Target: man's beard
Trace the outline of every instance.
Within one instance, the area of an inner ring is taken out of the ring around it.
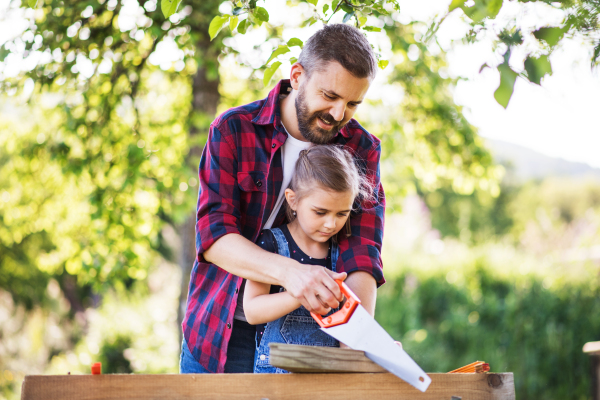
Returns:
[[[300,87],[298,94],[295,100],[295,104],[299,130],[303,137],[310,142],[317,144],[328,144],[344,125],[337,121],[327,112],[316,112],[310,115],[305,99],[305,92],[303,87]],[[330,131],[326,130],[319,127],[316,122],[317,118],[320,118],[329,124],[333,125]]]

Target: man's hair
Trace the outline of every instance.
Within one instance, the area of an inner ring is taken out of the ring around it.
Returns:
[[[323,70],[326,64],[331,61],[336,61],[357,78],[374,78],[376,73],[377,64],[376,59],[370,44],[362,33],[355,27],[345,24],[333,24],[325,26],[310,37],[305,44],[299,57],[298,61],[302,66],[309,78],[313,72]]]

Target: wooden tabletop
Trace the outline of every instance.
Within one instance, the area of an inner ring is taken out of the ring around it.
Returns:
[[[598,342],[590,342],[586,343],[583,347],[583,352],[596,355],[600,355],[600,341],[596,341]]]
[[[208,399],[247,399],[258,400],[295,399],[327,400],[398,399],[449,400],[453,399],[470,400],[515,400],[513,373],[445,374],[429,374],[433,381],[426,392],[422,393],[392,374],[386,373],[329,373],[307,374],[294,373],[289,374],[193,374],[153,375],[122,375],[118,374],[94,375],[26,376],[22,388],[22,400],[88,400],[137,399],[141,400]]]

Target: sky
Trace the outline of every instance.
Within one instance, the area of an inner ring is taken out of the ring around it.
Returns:
[[[459,81],[454,91],[455,101],[464,107],[464,113],[470,123],[477,127],[481,136],[517,144],[534,150],[546,155],[584,163],[600,169],[600,125],[597,120],[600,107],[600,69],[592,70],[589,64],[591,48],[576,39],[565,41],[551,57],[553,74],[544,78],[540,87],[518,78],[511,101],[506,110],[498,104],[492,96],[499,83],[499,73],[494,69],[488,68],[479,73],[480,66],[485,63],[495,65],[499,63],[499,56],[492,51],[491,40],[486,39],[473,45],[465,45],[459,40],[468,28],[461,11],[456,9],[445,21],[437,35],[437,41],[447,55],[449,76],[466,78]],[[522,25],[536,28],[551,24],[559,23],[563,16],[549,6],[511,2],[505,3],[492,28],[499,29],[503,23],[516,18]],[[399,0],[401,7],[401,18],[407,22],[412,20],[427,21],[442,14],[451,0]],[[9,0],[0,0],[0,45],[17,31],[23,29],[28,25],[23,20],[21,11],[17,14],[8,10]],[[166,69],[174,65],[176,69],[181,68],[183,55],[174,42],[159,45],[160,55],[153,56],[150,61]],[[248,35],[237,37],[237,46],[252,50],[248,55],[251,64],[261,65],[270,52],[271,46],[267,43],[264,49],[253,50],[252,43],[265,40],[257,30],[254,37]],[[285,16],[286,24],[295,19],[300,20],[300,15],[290,15],[284,12],[278,13],[276,7],[283,7],[283,2],[276,0],[267,0],[274,24],[278,15]],[[386,75],[385,70],[378,78],[369,93],[369,97],[385,97],[383,88]],[[289,28],[284,31],[284,36],[306,38],[312,33],[310,29],[306,30]],[[369,34],[369,39],[382,45],[382,53],[386,52],[386,43],[376,34]],[[7,74],[19,64],[15,61],[12,67],[0,64],[0,72]],[[522,68],[522,60],[517,53],[511,60],[516,68]],[[81,72],[91,68],[91,62],[86,59],[80,63]],[[122,0],[137,7],[137,1]],[[286,69],[285,62],[281,69],[285,77]]]

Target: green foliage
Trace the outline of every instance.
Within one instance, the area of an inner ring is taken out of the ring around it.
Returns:
[[[343,13],[341,23],[353,23],[356,27],[368,32],[380,32],[382,28],[374,26],[365,26],[368,16],[382,19],[390,16],[395,12],[399,12],[399,5],[397,0],[369,0],[365,1],[345,0],[334,0],[331,5],[325,4],[320,13],[317,9],[304,19],[302,26],[309,26],[319,21],[326,24],[338,13]],[[267,9],[256,5],[256,1],[241,0],[232,2],[234,15],[247,15],[246,19],[239,22],[237,34],[244,34],[250,29],[269,22],[269,14]],[[289,47],[296,46],[302,47],[302,41],[294,37],[289,39],[286,46],[278,33],[272,36],[279,42],[274,49],[271,56],[264,65],[254,70],[264,70],[263,82],[266,86],[281,64],[274,68],[274,64],[267,68],[267,66],[272,59],[289,52]],[[209,29],[211,40],[216,37],[231,15],[227,14],[214,16]],[[378,65],[383,70],[387,65],[389,60],[379,60]],[[292,64],[296,62],[296,57],[291,56],[286,60]],[[314,6],[318,4],[317,0],[307,0],[306,2]],[[230,31],[234,30],[236,24],[230,25]],[[228,49],[228,52],[235,53],[235,49]],[[269,74],[268,79],[265,74]],[[280,27],[271,27],[276,29]]]
[[[432,227],[440,232],[443,237],[454,237],[459,238],[466,243],[479,244],[501,239],[514,243],[532,247],[541,256],[554,258],[553,251],[583,247],[587,248],[598,244],[594,238],[597,233],[597,216],[600,212],[600,181],[589,179],[548,178],[540,182],[533,181],[518,185],[503,183],[499,195],[495,198],[485,191],[478,190],[469,195],[459,194],[447,187],[442,187],[432,192],[423,191],[417,184],[419,194],[423,197],[431,213]],[[565,257],[556,255],[558,259]]]
[[[214,39],[223,27],[229,20],[230,16],[227,15],[227,16],[220,17],[222,16],[215,16],[211,22],[208,30],[210,37],[211,41]]]
[[[448,273],[416,274],[407,272],[391,279],[378,292],[376,318],[395,339],[402,341],[404,349],[427,371],[446,372],[477,360],[489,362],[492,372],[514,372],[516,396],[521,399],[545,399],[588,398],[590,384],[589,357],[581,352],[583,344],[597,339],[600,321],[590,316],[597,315],[600,305],[600,290],[597,281],[574,284],[561,284],[550,287],[534,277],[517,275],[502,278],[481,259],[471,268],[458,267]]]
[[[133,372],[130,362],[124,355],[125,350],[131,347],[132,341],[130,337],[124,336],[118,336],[109,341],[104,343],[101,348],[98,357],[98,361],[102,363],[102,373],[111,374],[111,373],[124,374]]]
[[[273,59],[278,56],[289,52],[290,50],[288,46],[283,45],[279,45],[277,49],[275,49],[269,58],[266,63],[267,64]]]
[[[524,46],[522,38],[516,42],[514,35],[507,35],[506,31],[519,33],[526,28],[518,17],[509,21],[497,21],[496,18],[503,4],[503,0],[476,0],[469,2],[462,0],[453,0],[450,4],[446,15],[432,22],[429,29],[429,37],[433,36],[448,15],[457,9],[461,9],[470,21],[472,30],[465,35],[464,39],[470,42],[477,41],[485,37],[487,41],[490,35],[497,37],[494,45],[503,44],[508,47],[503,64],[498,67],[501,75],[501,83],[494,96],[498,103],[506,107],[510,98],[516,77],[520,76],[538,85],[542,76],[553,73],[547,58],[557,47],[564,38],[577,36],[583,38],[593,49],[591,61],[592,66],[600,64],[600,40],[598,34],[600,30],[600,3],[596,0],[578,0],[555,2],[544,0],[535,1],[529,0],[518,0],[519,3],[534,3],[548,5],[564,12],[565,18],[558,26],[548,26],[537,29],[528,28],[527,35],[531,34],[538,42],[538,48],[529,44]],[[509,66],[506,57],[510,58],[510,49],[519,46],[519,54],[525,52],[527,75],[520,74]],[[501,31],[497,34],[499,22],[504,25]],[[484,30],[488,35],[483,34]]]
[[[449,11],[459,8],[472,20],[475,22],[480,22],[487,18],[495,18],[501,9],[503,1],[501,0],[481,0],[470,6],[465,6],[465,0],[453,0],[449,7]]]
[[[168,18],[176,12],[178,7],[181,2],[181,0],[161,0],[161,9],[165,18]]]
[[[34,40],[17,38],[1,45],[0,53],[27,57],[36,52],[52,55],[21,75],[0,81],[0,87],[12,96],[9,109],[0,120],[0,191],[2,206],[0,210],[0,287],[9,288],[15,301],[27,305],[44,304],[44,288],[50,278],[55,278],[66,291],[64,283],[75,277],[75,285],[87,293],[92,285],[100,293],[112,286],[126,288],[136,279],[144,279],[157,253],[167,254],[161,231],[163,225],[177,223],[186,218],[195,200],[196,170],[199,155],[188,156],[189,146],[202,145],[207,125],[214,116],[207,118],[201,112],[192,112],[192,92],[191,77],[199,69],[214,80],[218,78],[215,52],[206,33],[211,18],[220,3],[203,1],[186,6],[168,21],[149,3],[138,7],[139,16],[133,21],[124,14],[121,19],[122,4],[102,1],[66,5],[57,0],[48,0],[40,9],[22,37],[40,37]],[[148,61],[159,44],[171,39],[187,57],[177,63],[160,64],[163,71]],[[33,94],[21,93],[25,82],[33,85]],[[80,306],[84,305],[75,289],[73,298]],[[188,131],[203,132],[189,139]],[[201,52],[196,47],[197,43],[204,45]]]
[[[267,86],[276,70],[278,69],[281,64],[282,63],[278,61],[276,62],[275,62],[269,67],[265,70],[263,81],[264,85]]]
[[[511,214],[513,202],[518,194],[518,189],[514,187],[503,185],[497,198],[484,191],[479,190],[469,195],[458,194],[448,188],[441,188],[425,195],[425,200],[431,212],[432,227],[440,232],[443,237],[456,237],[468,243],[481,243],[498,238],[510,233],[514,225],[513,215]]]
[[[537,30],[532,33],[536,39],[545,41],[548,45],[552,47],[557,45],[558,43],[563,37],[566,32],[566,28],[550,27],[545,27]]]
[[[513,230],[516,235],[523,233],[534,221],[547,231],[552,227],[558,231],[564,231],[569,224],[578,224],[584,221],[593,222],[592,214],[600,209],[600,184],[597,180],[591,179],[576,180],[564,178],[551,178],[538,183],[534,182],[527,183],[516,193],[508,209],[509,214],[513,215],[515,223]]]
[[[444,77],[445,61],[443,57],[432,55],[423,43],[415,39],[415,28],[411,25],[396,24],[385,28],[392,45],[394,70],[390,74],[390,92],[402,93],[402,100],[393,107],[377,106],[393,119],[381,118],[377,112],[371,120],[372,110],[359,109],[358,119],[369,126],[369,130],[382,139],[382,171],[388,203],[391,207],[398,207],[406,194],[417,192],[426,193],[445,187],[459,194],[470,195],[477,187],[495,197],[500,193],[498,184],[504,168],[494,166],[491,157],[473,128],[463,116],[461,108],[455,105],[450,91],[456,80]]]
[[[525,60],[524,65],[528,78],[530,82],[535,83],[539,85],[542,78],[546,75],[551,75],[552,73],[551,65],[546,55],[543,55],[537,58],[533,57],[529,57]]]
[[[507,107],[513,92],[515,83],[517,77],[517,73],[512,70],[508,63],[510,52],[508,52],[508,57],[505,57],[504,63],[498,66],[498,70],[500,74],[500,84],[496,91],[494,92],[494,96],[497,102],[505,108]]]
[[[78,277],[81,286],[92,282],[98,290],[104,284],[112,285],[132,279],[144,279],[154,251],[161,246],[159,232],[163,219],[176,219],[188,201],[182,188],[187,189],[189,176],[182,168],[181,160],[187,150],[186,134],[175,110],[186,110],[186,89],[175,81],[164,81],[161,76],[143,73],[138,82],[138,99],[156,99],[170,89],[178,88],[181,98],[171,104],[147,101],[145,110],[135,110],[129,97],[122,92],[126,82],[121,80],[114,87],[102,77],[89,80],[90,90],[82,95],[74,88],[67,87],[57,93],[63,96],[64,108],[45,110],[23,107],[19,114],[38,115],[37,122],[27,127],[18,124],[18,118],[5,124],[0,140],[4,161],[0,167],[0,188],[8,201],[0,211],[0,249],[5,249],[0,266],[28,287],[37,282],[18,272],[35,266],[44,276],[61,275],[64,271]],[[132,135],[130,123],[138,111],[136,129]],[[79,97],[81,103],[70,103],[72,97]],[[114,111],[110,105],[112,101],[119,105]],[[110,96],[97,96],[110,91]]]

